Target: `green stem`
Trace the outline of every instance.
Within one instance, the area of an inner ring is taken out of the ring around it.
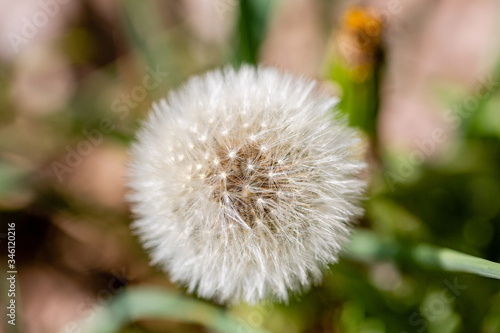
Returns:
[[[352,237],[352,239],[344,255],[347,258],[354,260],[366,262],[371,262],[375,260],[386,260],[390,259],[410,261],[423,267],[431,269],[438,269],[446,271],[470,273],[491,278],[500,279],[500,264],[480,258],[449,249],[435,247],[430,245],[422,244],[415,245],[399,242],[395,240],[383,239],[368,231],[357,231]]]

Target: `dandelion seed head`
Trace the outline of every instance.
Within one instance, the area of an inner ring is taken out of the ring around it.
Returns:
[[[358,176],[366,166],[360,157],[360,140],[332,110],[336,103],[335,99],[318,95],[314,82],[296,78],[273,69],[244,67],[238,70],[228,68],[190,79],[182,89],[170,93],[167,99],[156,106],[143,125],[131,150],[132,160],[129,167],[130,200],[136,218],[133,227],[150,253],[153,262],[168,272],[172,280],[186,286],[189,291],[222,303],[255,302],[268,298],[288,302],[290,293],[303,291],[321,280],[322,274],[328,265],[337,261],[339,253],[347,240],[352,222],[361,215],[360,199],[366,183]]]

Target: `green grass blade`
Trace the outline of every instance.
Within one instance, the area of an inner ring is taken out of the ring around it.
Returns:
[[[500,264],[456,251],[444,248],[440,248],[424,244],[419,244],[415,245],[396,241],[391,239],[384,239],[380,238],[374,233],[366,231],[358,231],[352,236],[352,240],[344,254],[346,258],[359,261],[368,262],[376,260],[385,260],[392,259],[398,261],[410,261],[422,267],[447,271],[458,272],[465,272],[496,279],[500,279]]]
[[[13,191],[22,187],[24,181],[29,174],[27,170],[24,170],[17,166],[6,163],[0,161],[0,198],[9,195]]]
[[[143,319],[161,319],[200,324],[216,332],[246,332],[265,333],[265,330],[253,328],[240,319],[228,314],[223,310],[203,302],[170,292],[164,289],[141,287],[129,288],[108,305],[98,310],[93,320],[81,331],[89,333],[109,333],[116,332],[125,325],[132,322]]]
[[[267,25],[272,9],[272,2],[267,0],[239,0],[239,11],[237,33],[237,45],[235,49],[235,62],[238,64],[245,63],[254,64],[258,64],[258,58],[260,47],[266,35]]]
[[[163,27],[159,14],[154,2],[146,2],[134,0],[126,0],[121,3],[121,22],[131,48],[147,66],[152,69],[158,68],[169,73],[161,87],[166,89],[171,85],[175,85],[181,80],[182,74],[182,67],[178,58],[181,51],[174,44],[170,35],[169,30]],[[155,89],[159,92],[163,89]]]

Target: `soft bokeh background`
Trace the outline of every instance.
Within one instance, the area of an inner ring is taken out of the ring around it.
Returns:
[[[18,283],[18,326],[5,325],[5,314],[0,317],[0,331],[33,333],[76,332],[75,323],[128,288],[140,285],[157,286],[181,295],[184,291],[170,283],[167,276],[148,264],[148,258],[129,229],[130,215],[124,198],[127,149],[140,120],[145,116],[151,101],[161,97],[191,75],[228,64],[262,63],[321,80],[325,88],[343,97],[341,108],[364,133],[369,149],[371,187],[365,217],[357,227],[373,230],[383,238],[405,243],[426,243],[447,247],[498,262],[500,257],[500,7],[498,0],[433,0],[349,1],[321,0],[186,0],[172,1],[106,0],[0,0],[0,234],[2,281],[5,273],[6,222],[16,222]],[[500,286],[497,280],[422,268],[398,255],[391,260],[362,262],[347,257],[329,271],[322,284],[306,294],[294,297],[289,305],[269,304],[257,307],[239,306],[227,309],[211,304],[246,322],[250,327],[267,329],[272,332],[408,332],[500,332]],[[126,325],[121,332],[210,332],[206,327],[169,318],[162,320],[141,320]],[[5,283],[1,282],[1,301],[6,302]],[[204,304],[211,303],[184,296]]]

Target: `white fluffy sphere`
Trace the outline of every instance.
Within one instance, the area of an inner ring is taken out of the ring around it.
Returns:
[[[229,303],[244,301],[254,303],[269,297],[279,301],[288,301],[289,291],[300,291],[319,281],[326,266],[337,261],[340,250],[348,238],[351,222],[361,214],[360,197],[366,184],[358,176],[365,166],[360,156],[360,140],[333,109],[337,99],[321,96],[315,89],[316,83],[291,76],[269,68],[242,67],[239,71],[228,68],[192,78],[180,89],[169,94],[167,99],[156,104],[140,130],[131,152],[132,158],[129,168],[130,199],[136,219],[133,225],[145,247],[150,251],[153,263],[161,266],[176,281],[202,297]]]

